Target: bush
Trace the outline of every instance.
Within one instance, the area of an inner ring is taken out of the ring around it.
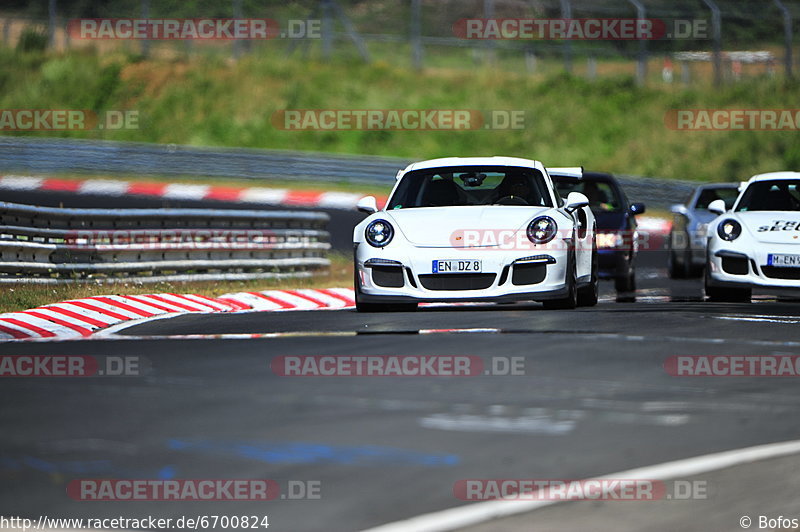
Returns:
[[[36,28],[28,27],[24,29],[16,47],[17,51],[22,52],[41,52],[45,51],[48,45],[48,36],[46,32]]]

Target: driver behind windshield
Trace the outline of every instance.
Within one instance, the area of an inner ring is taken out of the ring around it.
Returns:
[[[521,200],[524,201],[523,205],[539,205],[537,200],[532,201],[531,194],[531,188],[529,178],[522,174],[511,174],[506,176],[498,186],[494,195],[493,203],[497,203],[498,201],[505,200],[511,203],[516,203]]]

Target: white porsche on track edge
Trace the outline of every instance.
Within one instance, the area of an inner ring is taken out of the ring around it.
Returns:
[[[414,310],[419,302],[491,302],[542,301],[548,309],[596,305],[598,284],[595,221],[586,196],[573,192],[565,199],[559,197],[549,174],[581,176],[582,168],[547,169],[540,161],[497,156],[492,157],[454,157],[415,162],[399,172],[386,206],[379,210],[374,196],[367,196],[359,202],[358,209],[369,214],[354,230],[354,286],[358,311]]]
[[[719,215],[708,226],[707,264],[704,282],[706,296],[713,301],[743,302],[750,301],[753,288],[779,295],[800,296],[800,172],[773,172],[754,176],[744,184],[732,208],[727,212],[723,200],[713,201],[707,208]]]

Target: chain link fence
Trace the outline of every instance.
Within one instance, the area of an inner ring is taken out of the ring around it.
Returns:
[[[680,0],[671,2],[647,0],[387,0],[383,1],[329,0],[301,0],[289,3],[248,0],[177,2],[166,0],[126,0],[105,4],[89,4],[75,0],[11,0],[0,22],[3,42],[7,46],[24,46],[34,33],[58,51],[91,46],[101,50],[121,48],[131,53],[171,56],[209,53],[229,55],[235,59],[247,54],[284,54],[296,59],[380,61],[404,67],[469,69],[484,65],[531,74],[566,71],[589,78],[624,74],[635,76],[640,83],[732,82],[746,76],[793,75],[798,69],[794,38],[800,16],[800,4],[786,0],[762,0],[747,2],[732,0]],[[172,18],[266,18],[274,21],[281,34],[267,40],[84,40],[67,29],[71,20],[90,18],[174,19]],[[510,20],[524,21],[585,21],[577,25],[587,29],[587,21],[648,19],[660,30],[647,39],[614,38],[614,32],[601,34],[598,38],[557,38],[565,34],[517,38],[505,32],[498,38],[469,38],[460,30],[465,21]]]

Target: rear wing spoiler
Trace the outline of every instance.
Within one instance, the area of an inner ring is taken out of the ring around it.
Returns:
[[[566,177],[579,179],[583,177],[584,169],[581,165],[578,167],[559,167],[547,168],[547,173],[552,177]]]

